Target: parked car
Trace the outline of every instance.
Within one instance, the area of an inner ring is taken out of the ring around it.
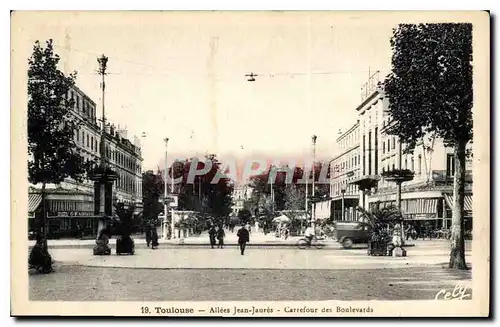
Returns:
[[[369,231],[367,226],[363,226],[356,222],[336,222],[334,235],[338,242],[342,244],[345,249],[352,248],[353,244],[366,243],[371,239],[371,232]]]

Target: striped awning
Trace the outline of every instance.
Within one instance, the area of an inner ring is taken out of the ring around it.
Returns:
[[[412,215],[421,214],[436,214],[437,212],[438,199],[432,198],[421,198],[417,199],[408,199],[402,201],[402,210],[403,214],[408,214]]]
[[[465,195],[464,200],[464,210],[467,211],[472,211],[472,195]],[[445,194],[445,200],[450,209],[453,208],[454,201],[453,199],[453,195],[451,194]]]
[[[40,204],[42,200],[42,195],[37,193],[30,193],[28,197],[28,211],[29,213],[33,213],[38,207]]]

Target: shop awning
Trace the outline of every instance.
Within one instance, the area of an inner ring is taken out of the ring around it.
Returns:
[[[404,217],[408,219],[416,219],[421,220],[432,219],[436,219],[437,215],[437,208],[439,199],[435,198],[420,198],[416,199],[405,199],[401,201],[401,211]],[[379,208],[382,208],[396,205],[395,201],[387,201],[385,202],[377,202],[370,204],[375,206],[378,204]]]
[[[29,213],[33,213],[37,209],[40,204],[42,200],[42,195],[38,193],[30,193],[28,197],[28,211]]]
[[[467,211],[472,211],[472,195],[465,195],[464,200],[464,210]],[[453,207],[454,202],[452,194],[445,194],[445,200],[450,209],[454,208]]]
[[[404,214],[436,214],[437,212],[438,199],[429,199],[421,198],[419,199],[410,199],[402,201],[402,210]]]

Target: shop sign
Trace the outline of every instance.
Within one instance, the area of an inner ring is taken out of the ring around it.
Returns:
[[[57,217],[81,217],[92,216],[93,214],[93,212],[78,211],[73,211],[65,212],[61,211],[55,213]]]

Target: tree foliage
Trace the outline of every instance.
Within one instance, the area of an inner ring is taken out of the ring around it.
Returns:
[[[162,177],[160,173],[155,174],[153,171],[148,171],[142,174],[142,184],[143,206],[143,217],[147,220],[156,219],[163,210],[163,206],[160,200],[164,194],[164,182]]]
[[[276,176],[273,185],[273,190],[275,202],[275,210],[283,210],[287,209],[287,192],[290,191],[289,187],[293,186],[293,189],[298,192],[294,195],[302,199],[297,199],[297,203],[305,203],[306,184],[302,181],[305,179],[303,167],[294,167],[292,176],[288,177],[286,172],[278,170],[285,169],[289,169],[286,165],[273,172]],[[269,178],[271,174],[271,167],[263,173],[250,177],[250,186],[253,190],[252,199],[257,202],[269,200],[263,200],[270,197],[271,193],[271,186]],[[329,194],[329,183],[330,171],[329,167],[323,167],[324,163],[317,163],[315,166],[315,197],[322,197]],[[321,181],[321,170],[327,168],[328,173],[324,176],[325,180]],[[312,196],[312,180],[308,184],[308,195]],[[312,172],[310,172],[310,179],[312,179]],[[266,207],[259,204],[261,208]]]
[[[286,187],[285,194],[285,204],[284,209],[287,210],[304,210],[305,203],[305,199],[303,191],[299,189],[296,185],[289,185]]]
[[[65,76],[57,67],[60,57],[54,53],[52,40],[48,40],[43,48],[37,40],[33,48],[33,55],[29,58],[28,81],[28,149],[29,156],[28,169],[30,183],[61,183],[67,176],[79,181],[85,178],[93,163],[84,161],[75,144],[73,138],[75,129],[82,123],[71,114],[74,101],[68,97],[68,93],[75,83],[76,73]]]
[[[250,210],[244,208],[238,212],[238,219],[239,217],[242,222],[248,222],[252,217],[252,212],[251,214]]]
[[[223,165],[214,154],[208,155],[204,159],[212,161],[212,167],[207,173],[196,177],[192,183],[188,180],[191,164],[196,163],[199,170],[203,169],[205,164],[202,160],[194,159],[182,161],[177,161],[172,164],[174,168],[174,179],[182,177],[182,181],[174,186],[175,193],[179,195],[179,210],[190,210],[202,212],[217,217],[227,217],[231,211],[233,186],[229,177],[222,177],[215,183],[213,183],[215,175],[223,173]]]
[[[402,218],[401,212],[394,206],[387,207],[381,208],[376,208],[370,211],[369,211],[357,206],[357,210],[360,212],[361,218],[360,226],[366,226],[371,234],[371,241],[376,242],[386,243],[390,242],[391,238],[389,231],[393,229],[396,223],[400,222]]]
[[[394,32],[391,42],[393,51],[392,64],[392,71],[386,79],[384,85],[384,90],[389,98],[389,114],[393,122],[388,129],[389,133],[399,136],[402,142],[408,144],[410,149],[416,145],[427,133],[435,133],[449,144],[454,145],[459,139],[468,142],[472,139],[472,34],[472,24],[449,24],[401,24]]]

